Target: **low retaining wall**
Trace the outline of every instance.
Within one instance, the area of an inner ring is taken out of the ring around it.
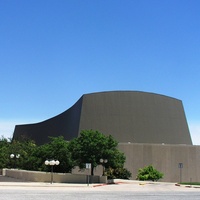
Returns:
[[[24,180],[34,182],[51,182],[51,176],[52,174],[49,172],[30,171],[25,170],[9,169],[3,169],[3,175],[6,176],[10,177]],[[88,181],[88,177],[87,175],[83,175],[66,173],[53,173],[53,178],[53,182],[60,183],[87,183]],[[105,176],[89,176],[90,180],[90,183],[107,183],[107,177]]]

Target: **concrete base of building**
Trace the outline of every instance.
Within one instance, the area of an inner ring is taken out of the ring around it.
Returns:
[[[125,143],[119,143],[118,149],[125,153],[126,159],[125,167],[132,173],[132,180],[136,179],[139,169],[149,165],[151,165],[164,174],[164,178],[159,181],[168,182],[200,182],[200,146],[190,145],[152,144]]]

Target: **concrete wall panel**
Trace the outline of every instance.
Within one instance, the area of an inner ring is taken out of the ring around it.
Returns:
[[[139,169],[149,165],[153,165],[156,169],[163,173],[164,173],[164,177],[162,181],[176,182],[180,182],[180,169],[181,171],[181,181],[190,182],[190,179],[195,182],[195,181],[200,182],[200,146],[186,145],[171,145],[149,144],[138,144],[130,143],[132,144],[123,143],[119,143],[119,149],[126,154],[126,160],[125,167],[132,172],[132,180],[136,177]],[[183,163],[183,167],[181,170],[179,167],[179,163]]]
[[[149,93],[139,92],[104,92],[102,93],[97,93],[85,95],[83,97],[83,102],[80,123],[79,132],[84,129],[91,129],[98,130],[103,133],[109,135],[109,134],[113,135],[116,140],[120,142],[149,143],[184,144],[192,144],[190,135],[181,100],[179,100],[161,95]]]
[[[3,169],[4,175],[10,177],[24,180],[28,181],[37,182],[51,182],[51,173],[42,172],[36,171],[18,170],[12,169]],[[87,183],[87,175],[83,174],[72,174],[68,173],[64,174],[60,173],[53,173],[53,182],[60,183]],[[107,177],[105,176],[93,176],[92,179],[90,175],[90,183],[107,183]]]

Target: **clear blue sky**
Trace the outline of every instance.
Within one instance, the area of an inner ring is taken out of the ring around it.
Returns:
[[[118,90],[135,90],[162,94],[182,100],[194,144],[200,144],[200,32],[200,0],[194,0],[63,0],[0,0],[0,135],[12,136],[15,124],[32,123],[39,122],[54,116],[68,109],[85,93]]]

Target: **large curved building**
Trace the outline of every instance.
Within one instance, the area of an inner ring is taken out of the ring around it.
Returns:
[[[16,125],[13,138],[16,139],[22,136],[35,140],[37,144],[42,144],[49,141],[49,136],[63,136],[67,141],[79,136],[81,130],[91,129],[99,131],[107,135],[112,135],[119,143],[130,143],[177,144],[184,144],[191,145],[192,143],[185,115],[182,103],[180,100],[162,95],[144,92],[132,91],[113,91],[111,92],[104,92],[88,94],[84,94],[73,106],[64,112],[54,117],[39,123],[22,125]]]
[[[148,165],[152,165],[164,174],[163,181],[177,182],[181,181],[188,182],[192,179],[195,183],[200,181],[200,146],[194,146],[192,143],[185,115],[181,100],[162,95],[150,93],[134,91],[115,91],[111,92],[104,92],[88,94],[83,95],[73,106],[64,112],[52,118],[36,124],[16,125],[13,138],[17,139],[21,137],[27,137],[35,140],[37,144],[42,144],[49,141],[49,136],[63,136],[67,141],[79,136],[81,130],[86,130],[90,129],[97,130],[105,134],[113,136],[119,143],[118,147],[126,156],[126,161],[125,166],[132,174],[132,179],[135,179],[138,169]]]

